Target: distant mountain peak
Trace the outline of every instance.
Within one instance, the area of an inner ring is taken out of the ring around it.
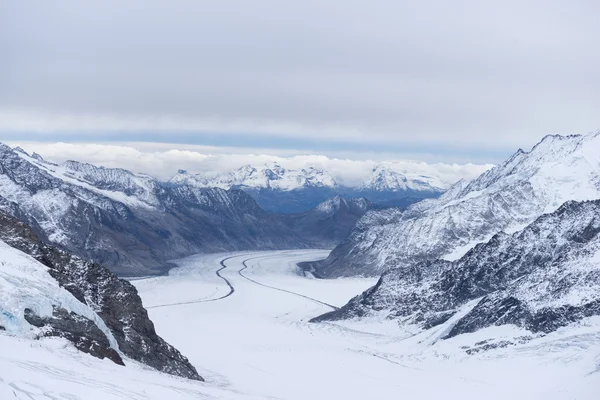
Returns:
[[[184,183],[199,187],[217,187],[225,189],[236,188],[263,189],[271,189],[288,191],[296,189],[311,187],[317,188],[322,187],[336,188],[337,184],[334,179],[326,171],[313,168],[306,168],[298,170],[292,169],[287,169],[276,163],[267,163],[258,167],[247,164],[231,172],[219,174],[213,178],[198,174],[193,175],[187,174],[183,175],[179,174],[172,178],[170,182],[179,183]]]
[[[358,190],[367,191],[406,191],[410,190],[420,192],[442,192],[443,189],[440,184],[434,183],[435,179],[424,175],[414,175],[409,178],[406,175],[408,171],[399,172],[387,164],[383,163],[374,167],[371,174],[367,180],[358,187]]]

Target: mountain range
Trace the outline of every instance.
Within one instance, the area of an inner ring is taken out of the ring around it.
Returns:
[[[449,322],[444,328],[443,339],[489,327],[509,324],[525,329],[533,334],[546,334],[590,316],[600,316],[600,200],[579,202],[569,201],[552,213],[543,215],[523,229],[511,234],[502,232],[495,235],[487,242],[477,245],[456,261],[436,260],[406,264],[389,270],[382,275],[377,284],[352,300],[340,309],[316,318],[314,322],[359,318],[370,318],[394,320],[405,330],[410,331],[430,329]]]
[[[392,268],[402,267],[417,262],[442,258],[449,260],[457,259],[478,243],[485,242],[499,232],[514,233],[531,223],[542,214],[552,212],[569,200],[581,201],[600,198],[600,133],[567,136],[549,135],[528,152],[520,150],[503,163],[486,172],[471,182],[459,181],[438,199],[426,199],[405,209],[372,210],[360,219],[346,240],[336,247],[325,261],[311,265],[320,276],[330,277],[360,275],[376,276]]]
[[[169,260],[201,252],[331,247],[336,246],[327,259],[299,265],[317,277],[380,276],[376,284],[340,307],[300,293],[261,282],[242,273],[261,269],[242,260],[236,277],[273,293],[334,310],[310,320],[314,323],[337,323],[335,329],[345,330],[344,322],[392,322],[396,340],[413,338],[426,345],[477,332],[478,341],[464,339],[461,349],[469,355],[494,349],[525,344],[573,326],[600,315],[600,133],[586,135],[548,136],[527,152],[521,150],[471,182],[459,181],[437,198],[424,199],[405,208],[384,207],[365,196],[348,199],[329,175],[315,168],[296,171],[274,166],[258,169],[251,166],[214,182],[182,172],[167,182],[121,169],[109,169],[75,161],[55,164],[17,148],[0,145],[0,331],[23,340],[59,336],[80,351],[122,365],[134,362],[179,377],[204,380],[187,358],[158,335],[133,284],[116,276],[163,274],[170,266]],[[270,213],[262,209],[251,193],[291,193],[295,191],[328,189],[331,197],[299,213]],[[369,180],[346,193],[432,192],[434,185],[429,181],[404,177],[384,166],[377,166]],[[216,269],[216,277],[225,281],[231,292],[216,298],[157,304],[162,307],[212,302],[240,292]],[[493,329],[511,325],[509,334],[497,335]],[[375,358],[398,363],[381,354]],[[269,262],[269,267],[277,269],[277,262]],[[295,279],[300,270],[292,266]]]
[[[3,145],[0,149],[0,208],[25,221],[45,240],[82,257],[108,266],[121,275],[143,275],[163,272],[169,267],[168,260],[185,256],[194,253],[249,249],[301,248],[306,246],[297,235],[277,218],[260,209],[249,195],[241,191],[167,184],[145,175],[136,174],[120,169],[110,169],[72,161],[57,165]]]
[[[325,261],[304,265],[322,276],[371,275],[383,273],[377,283],[339,309],[314,318],[313,322],[352,320],[394,321],[402,331],[409,335],[431,330],[432,337],[444,339],[500,325],[514,325],[529,334],[501,339],[492,336],[467,349],[468,353],[522,343],[600,314],[600,145],[600,133],[584,135],[547,136],[528,153],[520,150],[506,161],[469,183],[459,182],[437,200],[424,201],[404,210],[370,211],[359,221],[347,240],[338,246]]]
[[[202,252],[250,250],[287,249],[312,247],[329,248],[340,242],[349,232],[355,223],[371,206],[368,201],[335,198],[302,213],[282,215],[269,213],[260,208],[252,197],[242,190],[194,186],[184,182],[163,182],[147,175],[133,173],[123,169],[105,168],[75,161],[68,161],[59,165],[46,161],[37,154],[29,155],[21,149],[0,145],[0,209],[28,223],[44,242],[50,243],[81,257],[104,265],[122,276],[133,276],[161,274],[171,267],[170,260]]]
[[[240,189],[251,195],[264,210],[276,213],[296,213],[303,212],[335,196],[340,196],[347,199],[358,198],[365,198],[379,207],[405,207],[424,198],[436,198],[448,187],[439,178],[411,172],[406,170],[399,172],[389,164],[383,163],[375,166],[366,180],[358,185],[350,186],[338,183],[327,171],[311,167],[297,170],[285,168],[276,163],[268,163],[261,166],[246,165],[236,170],[211,177],[201,174],[190,174],[183,169],[168,182],[179,184],[185,184],[200,188],[216,187],[223,189]]]

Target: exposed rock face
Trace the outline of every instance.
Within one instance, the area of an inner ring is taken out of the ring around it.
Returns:
[[[123,276],[136,276],[162,273],[170,267],[168,260],[202,252],[303,248],[307,245],[276,216],[270,215],[258,207],[253,199],[243,191],[196,187],[163,183],[145,175],[138,175],[122,169],[109,169],[72,161],[57,165],[29,156],[23,152],[0,144],[0,205],[3,210],[27,222],[43,240],[84,258],[104,265]]]
[[[120,355],[110,346],[110,342],[106,336],[97,326],[94,322],[84,317],[77,314],[55,306],[52,317],[40,317],[35,312],[30,309],[25,309],[25,318],[27,322],[36,327],[43,328],[43,335],[48,337],[53,336],[61,337],[66,339],[73,343],[77,349],[101,359],[107,358],[120,365],[125,365]]]
[[[478,243],[486,242],[495,234],[503,231],[512,233],[531,223],[542,214],[553,211],[569,200],[583,201],[600,198],[600,133],[581,136],[547,136],[529,152],[519,151],[505,162],[486,172],[472,182],[458,182],[438,199],[427,199],[413,205],[403,212],[397,210],[371,211],[360,220],[347,239],[334,249],[326,261],[314,265],[321,275],[330,277],[360,275],[377,276],[389,269],[405,266],[422,261],[442,258],[454,261]]]
[[[120,350],[126,356],[166,373],[197,380],[202,380],[195,369],[183,355],[157,335],[153,323],[149,318],[135,287],[128,282],[120,279],[109,270],[96,263],[85,261],[64,251],[42,243],[32,229],[24,223],[4,213],[0,213],[0,239],[9,245],[31,256],[49,268],[49,273],[60,285],[71,293],[75,298],[95,311],[109,328],[117,342]],[[61,330],[63,336],[76,338],[77,333],[83,331],[88,332],[84,348],[93,348],[95,353],[103,354],[102,340],[80,317],[65,313],[58,308],[53,318],[44,320],[30,314],[29,319],[38,325],[47,325],[56,331]]]
[[[536,332],[546,333],[593,315],[600,315],[600,200],[583,202],[568,202],[553,213],[542,216],[524,229],[511,235],[499,233],[487,243],[478,245],[457,261],[436,260],[419,262],[385,272],[376,285],[353,299],[339,310],[317,317],[313,321],[322,321],[375,316],[396,320],[402,325],[415,325],[425,330],[445,322],[455,316],[459,316],[446,338],[496,325],[512,324]],[[472,308],[464,309],[470,303]]]

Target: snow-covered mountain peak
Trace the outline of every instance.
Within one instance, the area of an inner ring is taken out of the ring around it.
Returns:
[[[528,152],[518,151],[505,162],[491,169],[473,181],[457,194],[456,198],[468,199],[509,189],[515,185],[528,184],[548,207],[547,212],[551,212],[567,200],[588,200],[598,198],[600,187],[600,133],[564,136],[556,135],[548,135]]]
[[[428,176],[411,173],[405,169],[401,171],[395,170],[391,164],[383,163],[374,167],[371,174],[366,181],[359,185],[358,190],[365,191],[371,190],[380,192],[389,191],[395,192],[400,191],[438,192],[443,190],[441,183],[437,182],[437,179]]]
[[[569,200],[582,201],[600,198],[600,133],[586,135],[564,136],[547,136],[528,152],[518,151],[503,163],[484,173],[480,177],[469,183],[462,181],[457,183],[438,199],[425,200],[410,206],[404,213],[389,215],[384,212],[373,211],[365,215],[347,240],[334,250],[328,261],[324,262],[322,268],[331,275],[346,274],[377,274],[392,267],[426,259],[444,258],[451,260],[457,259],[478,243],[487,241],[495,234],[502,231],[512,233],[521,229],[543,214],[552,212]]]
[[[251,165],[245,165],[231,172],[220,174],[211,178],[200,174],[178,174],[171,179],[170,182],[180,184],[185,183],[197,187],[216,187],[224,189],[237,188],[264,189],[272,189],[288,191],[301,188],[312,187],[318,188],[323,187],[328,187],[333,188],[337,186],[335,180],[325,171],[311,167],[298,170],[286,168],[277,163],[267,163],[259,167],[255,167]]]

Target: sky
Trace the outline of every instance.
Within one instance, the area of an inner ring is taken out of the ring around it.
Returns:
[[[30,149],[48,149],[60,142],[78,146],[85,158],[90,144],[101,145],[105,152],[120,146],[151,153],[194,148],[218,154],[325,155],[332,158],[359,160],[409,159],[435,163],[498,163],[519,148],[528,149],[547,134],[586,133],[600,128],[600,24],[600,3],[589,0],[557,1],[401,1],[306,0],[301,2],[170,0],[104,0],[70,1],[0,0],[0,141],[28,143]]]

